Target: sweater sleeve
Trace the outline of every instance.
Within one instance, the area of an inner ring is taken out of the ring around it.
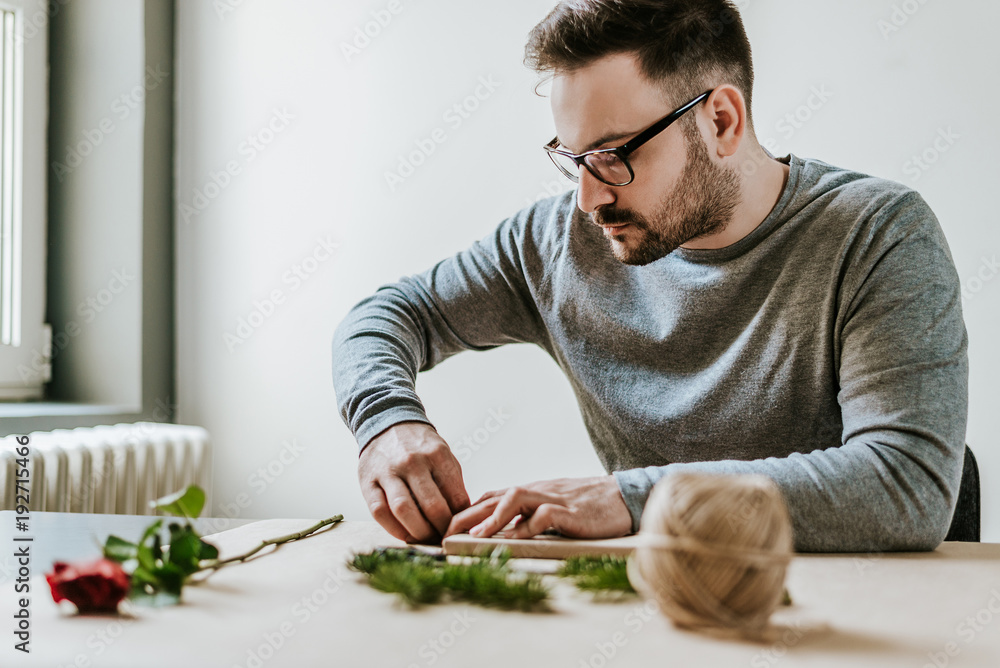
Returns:
[[[537,205],[505,220],[490,234],[463,251],[440,262],[421,274],[401,278],[398,282],[381,286],[374,294],[357,303],[337,328],[333,338],[333,380],[340,413],[362,450],[373,437],[396,423],[415,420],[431,423],[415,390],[416,373],[427,370],[462,350],[487,350],[509,343],[540,343],[546,334],[525,275],[524,254],[536,257],[529,227]]]
[[[844,272],[838,295],[837,329],[833,337],[839,372],[838,400],[844,425],[841,446],[809,451],[808,443],[789,457],[741,461],[731,460],[674,464],[615,472],[615,477],[632,515],[635,531],[651,488],[660,477],[678,470],[725,474],[759,473],[771,477],[782,491],[790,511],[797,550],[833,552],[912,551],[933,550],[946,536],[957,499],[962,467],[968,405],[967,336],[961,310],[960,281],[936,217],[917,194],[909,190],[882,213],[883,222],[864,229],[845,251]]]

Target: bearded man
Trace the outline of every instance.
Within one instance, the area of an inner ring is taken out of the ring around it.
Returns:
[[[478,243],[422,273],[385,286],[353,308],[334,334],[334,381],[340,413],[360,445],[359,478],[370,511],[390,534],[408,541],[430,541],[461,530],[489,537],[516,519],[512,537],[529,537],[550,529],[576,537],[611,537],[636,531],[652,485],[671,471],[762,474],[776,481],[790,509],[796,548],[801,551],[930,550],[946,536],[958,493],[967,416],[967,336],[961,313],[959,280],[939,222],[919,194],[902,185],[792,154],[776,159],[757,142],[751,116],[753,74],[750,46],[737,10],[729,0],[571,0],[561,3],[530,33],[525,63],[551,79],[551,105],[558,136],[543,147],[576,189],[520,210]],[[592,444],[609,474],[592,478],[539,481],[489,493],[471,505],[457,459],[431,424],[413,387],[416,374],[463,350],[485,350],[509,343],[533,343],[547,351],[571,381]]]

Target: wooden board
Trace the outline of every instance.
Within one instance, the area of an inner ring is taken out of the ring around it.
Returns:
[[[486,538],[474,537],[468,534],[457,534],[445,538],[443,542],[444,553],[450,555],[474,556],[488,554],[498,547],[506,547],[513,557],[521,558],[564,559],[569,557],[586,555],[597,556],[629,556],[635,548],[637,539],[635,535],[609,539],[576,539],[557,536],[545,535],[527,539],[513,539],[504,537],[500,534],[494,537]]]

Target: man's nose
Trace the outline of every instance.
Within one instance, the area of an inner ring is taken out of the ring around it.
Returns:
[[[581,167],[577,195],[579,209],[585,213],[592,214],[599,206],[612,203],[617,199],[612,187],[603,183],[591,174],[585,167]]]

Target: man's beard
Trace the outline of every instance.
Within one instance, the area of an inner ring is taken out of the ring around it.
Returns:
[[[687,163],[674,190],[664,197],[651,221],[631,209],[601,208],[590,215],[596,224],[609,225],[629,223],[634,228],[622,233],[621,237],[631,237],[634,243],[627,246],[621,243],[611,245],[616,258],[624,264],[642,266],[666,256],[686,242],[722,231],[730,221],[740,200],[740,179],[735,171],[715,166],[710,160],[705,144],[697,134],[685,133],[687,148]]]

